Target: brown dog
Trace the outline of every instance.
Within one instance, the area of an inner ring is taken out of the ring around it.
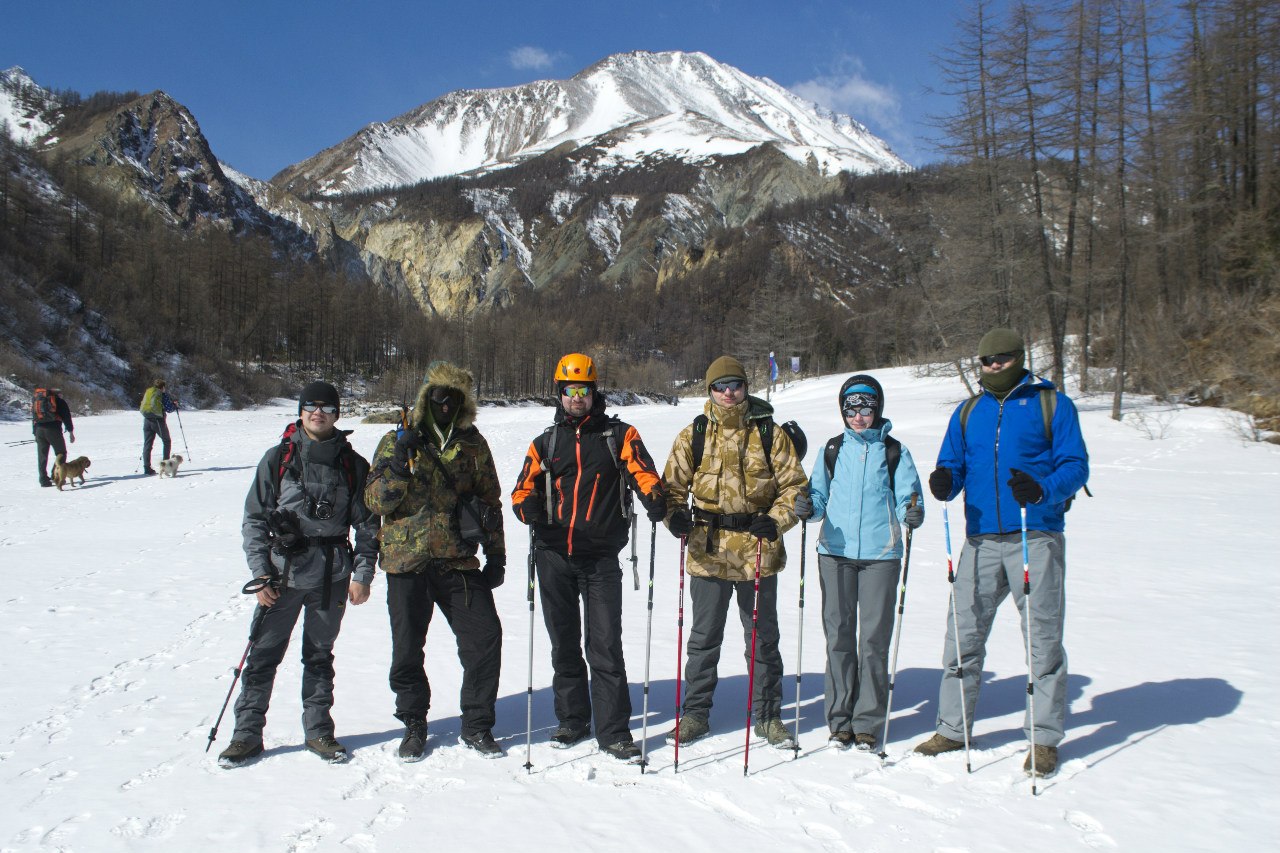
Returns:
[[[74,480],[78,477],[82,485],[85,481],[84,470],[90,467],[90,461],[87,457],[81,456],[69,462],[65,461],[65,455],[58,454],[53,468],[52,479],[60,492],[65,484],[75,485]]]

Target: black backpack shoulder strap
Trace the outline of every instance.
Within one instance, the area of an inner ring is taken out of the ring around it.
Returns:
[[[960,424],[962,437],[964,436],[970,414],[983,395],[979,394],[971,397],[963,404],[960,410]]]
[[[1046,440],[1051,444],[1053,440],[1052,421],[1056,411],[1057,399],[1057,393],[1055,389],[1049,388],[1042,388],[1040,391],[1040,400]]]
[[[895,475],[901,456],[901,443],[896,439],[890,436],[885,436],[884,440],[885,448],[885,454],[890,493],[896,498]]]
[[[771,417],[759,419],[757,423],[764,455],[771,478],[774,474],[772,458],[773,436],[774,422]]]
[[[830,438],[824,447],[824,466],[827,473],[828,481],[834,478],[834,472],[838,456],[842,448],[844,437],[843,433]]]
[[[705,414],[700,414],[694,419],[691,439],[692,461],[692,471],[696,472],[700,467],[705,448],[706,433],[709,421]]]

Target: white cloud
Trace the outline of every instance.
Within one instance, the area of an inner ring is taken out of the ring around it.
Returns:
[[[894,134],[902,129],[902,107],[899,94],[891,87],[876,82],[865,75],[862,62],[854,57],[843,57],[831,72],[789,86],[792,92],[835,112],[849,115],[864,123],[878,127],[881,133]]]
[[[559,54],[553,54],[539,47],[533,46],[522,46],[509,51],[508,60],[513,68],[522,70],[527,69],[541,70],[551,67],[559,56]]]

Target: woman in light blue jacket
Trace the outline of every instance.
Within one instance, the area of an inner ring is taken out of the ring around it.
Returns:
[[[891,423],[883,417],[884,395],[880,383],[872,376],[861,374],[850,377],[840,388],[838,401],[846,429],[830,441],[814,465],[808,496],[796,500],[796,516],[822,521],[818,547],[823,620],[826,639],[825,713],[831,733],[830,743],[840,749],[874,750],[887,706],[889,650],[893,624],[893,602],[903,554],[902,524],[914,529],[924,521],[923,505],[911,498],[922,491],[917,471],[908,449],[889,436]]]

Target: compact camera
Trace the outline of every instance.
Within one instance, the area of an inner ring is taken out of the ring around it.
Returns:
[[[334,515],[334,506],[333,502],[325,498],[314,498],[307,496],[306,506],[309,517],[313,519],[324,521],[332,519]]]

